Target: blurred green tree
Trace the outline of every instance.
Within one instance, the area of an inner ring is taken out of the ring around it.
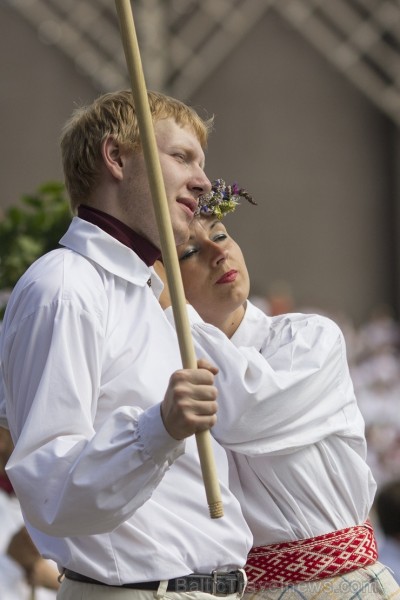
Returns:
[[[20,199],[21,206],[12,206],[5,211],[4,217],[0,219],[0,290],[10,290],[28,267],[39,257],[49,251],[58,247],[58,242],[68,227],[72,217],[64,185],[59,182],[52,181],[42,184],[34,194],[26,194]],[[0,317],[4,311],[0,311]]]

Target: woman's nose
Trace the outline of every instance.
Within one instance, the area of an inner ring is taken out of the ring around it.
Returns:
[[[211,260],[213,265],[217,266],[219,265],[227,259],[227,251],[221,247],[221,245],[211,241]]]

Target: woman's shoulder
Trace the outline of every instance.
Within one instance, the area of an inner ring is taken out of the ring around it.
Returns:
[[[295,312],[272,316],[265,313],[249,301],[247,307],[243,327],[247,331],[247,336],[257,340],[256,344],[262,353],[270,355],[278,348],[290,344],[297,344],[310,347],[321,346],[331,346],[344,339],[339,325],[331,318],[322,314]]]

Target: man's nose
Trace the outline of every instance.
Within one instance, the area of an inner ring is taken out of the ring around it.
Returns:
[[[203,170],[199,166],[199,172],[193,176],[191,184],[191,188],[201,194],[210,193],[212,186],[211,182],[208,178]]]

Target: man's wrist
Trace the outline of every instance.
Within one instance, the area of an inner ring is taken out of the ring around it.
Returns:
[[[146,452],[151,456],[155,463],[162,465],[167,461],[170,465],[181,455],[185,452],[185,444],[184,440],[176,440],[169,434],[164,425],[162,418],[160,405],[155,405],[141,413],[138,423],[139,433],[144,445]]]

